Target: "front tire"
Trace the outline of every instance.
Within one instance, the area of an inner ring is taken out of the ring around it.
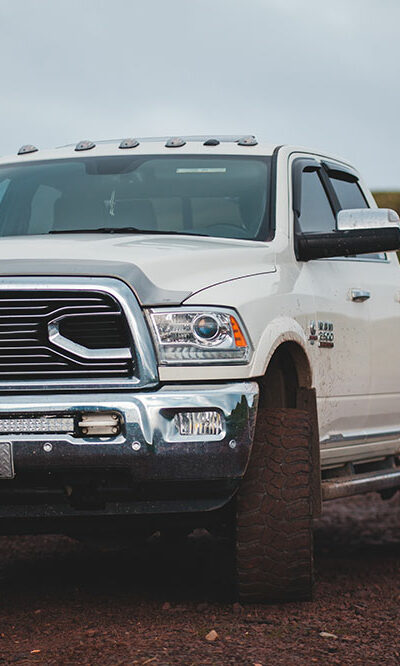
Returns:
[[[313,578],[312,490],[312,424],[308,413],[300,409],[259,409],[251,458],[237,498],[236,529],[236,580],[239,599],[244,602],[258,602],[300,600],[308,600],[312,598]]]

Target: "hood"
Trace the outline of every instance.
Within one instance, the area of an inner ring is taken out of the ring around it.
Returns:
[[[167,235],[97,234],[51,235],[5,237],[0,239],[0,276],[66,276],[113,277],[125,281],[135,291],[142,305],[163,305],[180,304],[194,293],[219,283],[257,274],[275,272],[275,259],[268,244],[260,241]]]

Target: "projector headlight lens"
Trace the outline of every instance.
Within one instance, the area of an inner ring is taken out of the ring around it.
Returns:
[[[241,364],[248,363],[251,355],[251,347],[243,325],[237,314],[226,309],[212,310],[182,307],[178,310],[162,309],[153,309],[149,311],[149,317],[153,334],[156,344],[160,365],[184,365],[236,363]]]
[[[218,321],[213,316],[208,315],[204,316],[201,316],[196,319],[193,324],[193,330],[195,334],[201,341],[214,339],[219,333],[220,325]]]

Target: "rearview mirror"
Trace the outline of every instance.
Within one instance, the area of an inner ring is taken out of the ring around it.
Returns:
[[[304,261],[315,259],[335,257],[352,256],[359,254],[376,253],[400,249],[400,219],[397,213],[390,209],[348,209],[337,212],[337,229],[329,233],[298,233],[297,238],[296,256],[299,260]]]

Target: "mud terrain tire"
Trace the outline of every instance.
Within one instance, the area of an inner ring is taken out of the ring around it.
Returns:
[[[312,457],[311,453],[312,427],[309,414],[301,409],[261,409],[258,414],[253,448],[248,467],[237,498],[236,531],[236,566],[237,588],[239,599],[244,602],[262,602],[300,600],[307,600],[312,597],[313,577],[312,498]]]

